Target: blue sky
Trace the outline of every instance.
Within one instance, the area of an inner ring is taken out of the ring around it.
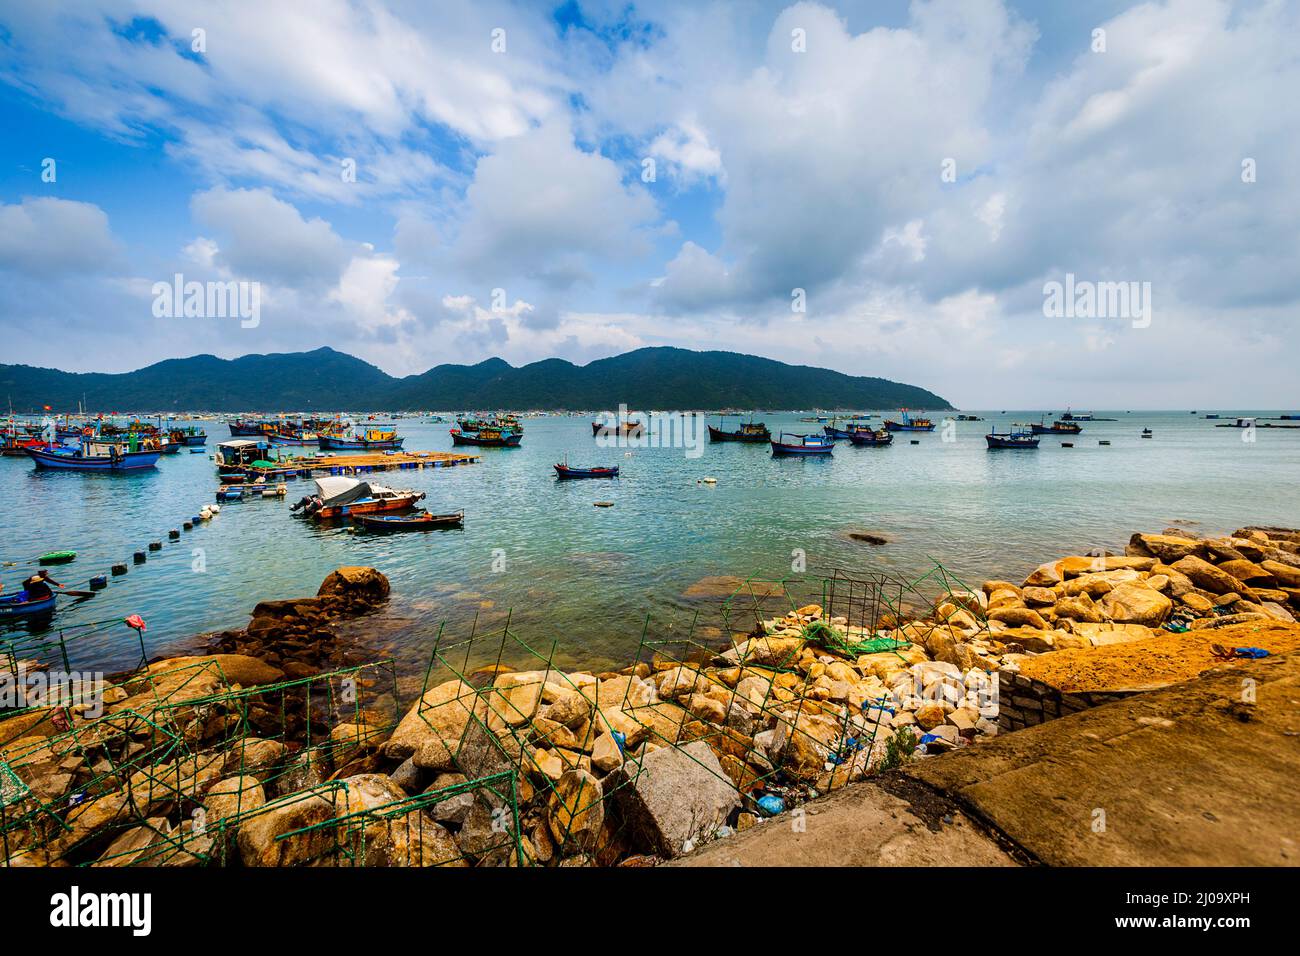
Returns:
[[[706,2],[427,3],[391,1],[82,3],[0,4],[0,361],[117,372],[176,355],[291,351],[333,345],[399,375],[499,355],[514,365],[556,355],[579,363],[650,344],[729,349],[924,385],[965,406],[1194,407],[1203,404],[1288,407],[1295,402],[1300,128],[1296,110],[1281,108],[1300,94],[1296,5],[1271,0],[1057,3],[952,0],[831,3]],[[258,283],[262,311],[256,329],[227,316],[156,316],[154,286],[180,272],[188,281]],[[1047,316],[1044,286],[1069,274],[1084,283],[1149,283],[1150,316]]]

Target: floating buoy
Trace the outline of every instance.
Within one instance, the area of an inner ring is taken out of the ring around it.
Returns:
[[[125,575],[128,570],[127,566],[124,564],[116,564],[111,567],[111,573],[115,576]]]
[[[700,483],[706,484],[713,485],[717,483],[716,477],[707,476],[701,479],[700,478]]]
[[[611,501],[598,501],[593,504],[597,507],[601,507],[603,508],[612,507],[615,503]]]
[[[107,575],[97,575],[89,579],[89,587],[93,590],[98,590],[106,588],[108,583]]]
[[[1108,446],[1111,444],[1109,440],[1099,440],[1098,444],[1102,446]]]
[[[1062,442],[1060,447],[1065,448],[1072,448],[1074,447],[1073,443],[1066,442]]]
[[[919,445],[919,440],[910,440],[910,444],[915,445]]]
[[[192,521],[185,521],[182,526],[185,531],[188,531],[192,529],[193,525]]]
[[[171,529],[168,533],[169,539],[174,540],[179,539],[180,535],[180,529]]]
[[[147,554],[143,551],[136,551],[133,555],[134,563],[139,564],[145,563],[147,559]]]
[[[220,513],[220,507],[217,503],[209,506],[208,505],[208,509],[212,515],[216,515]]]
[[[153,541],[148,544],[148,550],[153,551],[157,551],[161,550],[162,546],[162,541]]]

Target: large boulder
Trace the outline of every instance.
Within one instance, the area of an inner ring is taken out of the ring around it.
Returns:
[[[1242,593],[1249,590],[1244,583],[1233,577],[1232,575],[1199,557],[1189,555],[1174,563],[1172,567],[1192,581],[1198,587],[1215,594]]]
[[[302,865],[329,858],[338,849],[335,831],[330,827],[315,826],[335,818],[338,812],[333,802],[316,792],[300,791],[285,796],[268,804],[243,820],[239,829],[238,845],[244,865],[261,867]],[[291,832],[303,829],[307,831],[281,839],[276,838]]]
[[[1131,582],[1118,585],[1101,599],[1101,607],[1110,620],[1121,623],[1133,623],[1155,628],[1163,623],[1172,610],[1172,601],[1159,592],[1137,582]]]
[[[464,732],[466,725],[479,702],[478,692],[471,685],[459,680],[452,680],[430,689],[404,716],[390,737],[380,748],[381,755],[389,759],[404,760],[419,751],[424,744],[432,742],[439,754],[447,750],[454,751]],[[440,769],[431,761],[422,765],[431,769]]]
[[[373,567],[345,566],[337,569],[325,578],[318,591],[318,596],[342,598],[349,602],[377,603],[386,599],[390,592],[390,585],[386,576]]]
[[[584,849],[594,846],[603,826],[605,815],[601,784],[594,776],[582,769],[574,769],[563,773],[556,782],[549,802],[547,818],[550,834],[557,846],[573,845]]]
[[[727,820],[733,809],[739,806],[738,792],[727,777],[712,749],[702,740],[679,747],[663,747],[648,754],[638,763],[629,761],[611,775],[615,785],[619,807],[628,825],[630,837],[639,848],[666,858],[676,857],[686,851],[689,845],[712,836]]]
[[[155,677],[178,671],[187,671],[187,676],[206,671],[221,675],[228,684],[238,684],[245,687],[265,685],[282,681],[285,676],[283,671],[254,657],[238,654],[213,654],[215,655],[176,657],[160,661],[149,666],[149,673]]]
[[[1172,563],[1192,554],[1201,555],[1205,554],[1205,543],[1197,539],[1160,534],[1145,534],[1140,533],[1132,535],[1128,549],[1129,554],[1141,556],[1152,556],[1166,563]]]

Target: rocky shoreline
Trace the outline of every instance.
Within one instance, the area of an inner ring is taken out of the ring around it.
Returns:
[[[1300,647],[1300,530],[1247,526],[1222,537],[1201,537],[1180,529],[1134,534],[1124,554],[1064,557],[1039,566],[1021,584],[990,579],[978,590],[947,590],[922,614],[887,612],[859,622],[812,604],[773,617],[701,654],[663,644],[655,656],[615,671],[485,668],[424,686],[413,704],[385,668],[339,638],[338,627],[383,606],[389,581],[373,568],[340,568],[326,579],[316,596],[258,604],[246,629],[213,635],[209,655],[169,658],[114,678],[102,693],[102,716],[84,703],[0,711],[0,816],[6,865],[654,865],[741,830],[785,820],[798,827],[806,802],[904,763],[978,745],[980,740],[1242,660],[1244,652],[1284,653]]]

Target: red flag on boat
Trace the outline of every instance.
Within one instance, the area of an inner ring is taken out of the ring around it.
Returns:
[[[146,621],[138,614],[134,614],[124,619],[124,621],[127,625],[141,633],[145,632],[147,628]]]

